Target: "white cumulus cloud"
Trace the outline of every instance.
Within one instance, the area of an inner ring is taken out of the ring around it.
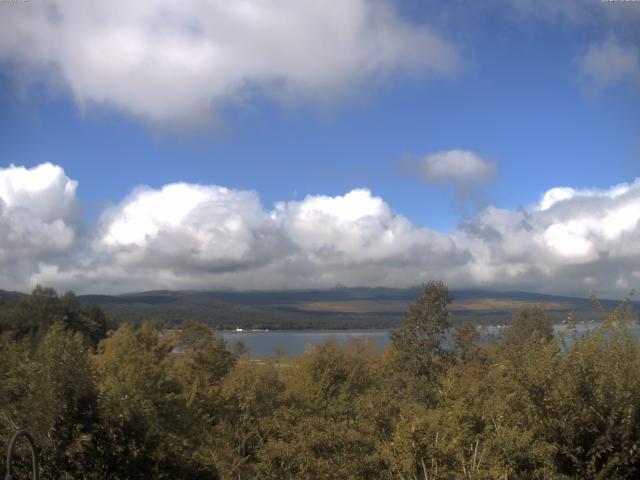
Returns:
[[[448,236],[413,224],[406,218],[392,211],[388,204],[365,189],[356,189],[340,197],[310,196],[301,201],[279,202],[271,211],[264,208],[255,192],[236,190],[221,187],[179,183],[165,186],[159,189],[138,188],[123,201],[105,212],[86,251],[72,264],[44,264],[31,281],[73,288],[88,288],[95,291],[117,291],[156,288],[279,288],[332,287],[338,285],[385,285],[408,286],[440,274],[440,270],[465,260]]]
[[[634,88],[640,87],[640,51],[635,45],[621,43],[615,36],[611,36],[603,42],[592,44],[579,60],[579,67],[584,80],[589,86],[597,91],[620,84],[626,84]]]
[[[113,255],[119,263],[133,268],[150,266],[187,274],[193,270],[222,271],[246,268],[271,259],[277,249],[277,243],[273,237],[277,234],[256,193],[248,191],[239,191],[216,186],[207,186],[177,183],[167,185],[160,189],[139,188],[119,205],[105,212],[97,235],[93,243],[95,250],[103,254]]]
[[[310,195],[301,200],[277,202],[271,209],[264,206],[256,192],[211,185],[176,183],[157,188],[139,187],[117,204],[105,210],[94,228],[87,231],[75,227],[76,183],[58,166],[46,164],[30,169],[13,166],[0,170],[0,226],[5,234],[0,240],[0,288],[25,289],[39,283],[86,292],[124,292],[159,288],[178,289],[236,288],[241,289],[321,288],[340,285],[406,287],[434,278],[447,280],[453,288],[489,288],[585,295],[590,288],[600,295],[622,295],[639,286],[640,276],[640,179],[603,189],[553,188],[542,194],[538,203],[516,210],[486,207],[449,234],[416,225],[367,189],[355,189],[338,196]]]
[[[5,288],[20,287],[24,285],[23,278],[38,269],[38,262],[64,253],[72,247],[76,238],[75,217],[77,203],[75,195],[77,183],[65,175],[63,168],[47,163],[29,169],[12,165],[0,169],[0,267]]]
[[[473,259],[468,266],[472,279],[479,283],[507,288],[517,288],[569,293],[584,293],[590,288],[606,294],[624,294],[637,287],[635,278],[640,270],[640,179],[632,183],[617,185],[605,190],[578,190],[565,187],[552,189],[544,194],[540,203],[529,208],[515,211],[488,207],[453,233],[459,247],[468,249]]]
[[[0,58],[40,69],[49,77],[53,74],[68,87],[79,104],[103,104],[157,122],[191,121],[209,113],[211,108],[242,99],[256,92],[272,97],[325,99],[340,95],[366,79],[405,69],[423,69],[429,72],[446,73],[455,69],[458,62],[454,48],[426,26],[414,26],[398,16],[388,0],[345,0],[335,3],[318,0],[216,0],[150,1],[53,1],[32,1],[13,8],[3,8],[0,20]]]
[[[0,168],[0,223],[2,227],[2,234],[0,238],[0,257],[6,259],[37,256],[44,253],[62,251],[73,243],[75,235],[73,221],[76,203],[75,194],[77,183],[66,176],[62,168],[48,163],[29,169],[12,165],[6,168]]]
[[[458,211],[466,217],[472,212],[477,211],[486,205],[486,195],[484,189],[488,181],[494,178],[496,173],[496,164],[471,150],[459,149],[453,149],[430,153],[422,157],[409,157],[398,161],[397,165],[401,173],[412,178],[417,179],[431,185],[445,185],[453,187],[456,197],[456,206]]]
[[[430,183],[442,183],[451,182],[457,184],[470,184],[484,181],[492,177],[495,173],[495,167],[494,163],[484,159],[473,151],[458,149],[453,150],[443,151],[430,154],[423,158],[420,164],[422,174],[425,180]]]
[[[365,189],[355,189],[343,196],[330,197],[322,196],[309,196],[300,202],[279,203],[273,215],[283,232],[295,245],[299,246],[314,263],[323,265],[336,264],[345,266],[381,263],[393,268],[404,265],[409,265],[419,257],[428,258],[432,264],[438,263],[435,257],[438,253],[448,256],[453,252],[453,244],[446,236],[414,225],[406,218],[393,212],[388,204]]]

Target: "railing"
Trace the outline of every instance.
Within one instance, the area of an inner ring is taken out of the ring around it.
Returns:
[[[34,439],[29,433],[23,430],[20,430],[15,433],[11,439],[8,447],[6,463],[6,473],[5,480],[14,480],[13,471],[13,460],[15,445],[17,441],[20,437],[24,437],[27,441],[31,449],[32,469],[32,480],[38,480],[39,476],[39,469],[37,457],[37,453]]]

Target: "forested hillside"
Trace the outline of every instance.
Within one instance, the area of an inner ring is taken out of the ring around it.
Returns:
[[[219,330],[227,330],[239,327],[247,329],[342,329],[391,328],[399,325],[408,306],[420,292],[419,288],[400,289],[382,288],[338,288],[327,290],[269,291],[197,291],[193,292],[159,291],[119,295],[80,295],[75,298],[80,305],[97,305],[117,324],[129,322],[138,325],[150,320],[165,328],[175,328],[186,320],[198,321]],[[452,293],[453,302],[450,308],[453,312],[452,323],[456,325],[469,321],[477,325],[507,324],[520,307],[531,304],[541,305],[550,319],[557,323],[565,321],[570,312],[578,314],[582,320],[598,319],[599,315],[590,299],[547,295],[524,292],[504,292],[473,290],[460,290]],[[3,305],[12,305],[26,294],[0,291],[0,318]],[[602,299],[602,304],[609,309],[614,309],[618,301]]]
[[[391,336],[391,347],[379,354],[370,345],[354,341],[342,347],[330,342],[299,358],[277,358],[262,365],[229,350],[220,337],[203,324],[187,323],[174,335],[163,334],[151,323],[114,327],[98,307],[82,306],[72,294],[58,296],[52,289],[41,289],[3,305],[0,350],[0,448],[3,452],[13,431],[23,428],[32,433],[39,447],[43,479],[406,479],[637,478],[640,473],[640,343],[628,331],[635,317],[628,301],[604,315],[602,327],[579,339],[571,326],[578,318],[571,316],[565,337],[555,338],[543,308],[520,307],[503,338],[481,347],[476,326],[467,323],[455,326],[453,346],[444,349],[441,340],[453,322],[448,288],[440,282],[430,282],[420,291]]]
[[[338,288],[326,290],[250,291],[156,291],[118,295],[79,295],[75,298],[80,306],[98,305],[115,324],[131,323],[139,325],[146,321],[153,321],[160,328],[177,328],[186,320],[198,321],[218,330],[234,330],[238,327],[246,329],[347,329],[392,328],[399,325],[407,308],[420,292],[420,287],[403,289],[381,288]],[[542,305],[549,318],[558,323],[564,321],[572,311],[583,320],[596,319],[600,316],[589,299],[548,295],[525,292],[503,292],[476,290],[459,290],[451,293],[453,301],[449,308],[453,312],[452,323],[456,325],[469,321],[477,325],[507,324],[520,307],[531,304]],[[0,291],[0,318],[2,318],[2,305],[11,306],[26,294]],[[618,301],[601,300],[608,309],[614,309]]]

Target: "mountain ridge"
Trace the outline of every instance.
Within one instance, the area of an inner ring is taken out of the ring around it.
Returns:
[[[271,291],[193,290],[182,291],[154,290],[113,295],[103,294],[85,294],[76,296],[80,304],[97,304],[117,323],[139,323],[152,319],[167,327],[175,327],[187,320],[195,320],[219,329],[251,328],[268,329],[315,329],[390,328],[399,324],[408,306],[418,295],[420,287],[398,289],[379,287],[340,287],[332,289],[275,290]],[[561,322],[573,311],[583,319],[597,319],[600,315],[590,299],[585,298],[517,291],[496,291],[476,289],[452,290],[451,312],[454,324],[468,321],[480,325],[508,323],[515,312],[526,304],[541,304],[553,321]],[[17,302],[25,293],[0,290],[0,301],[7,303]],[[619,300],[604,299],[599,301],[607,311],[619,305]],[[632,302],[637,310],[640,302]]]

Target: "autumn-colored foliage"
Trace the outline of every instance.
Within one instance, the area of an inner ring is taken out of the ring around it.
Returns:
[[[322,345],[300,357],[282,357],[257,363],[240,348],[236,352],[206,326],[190,323],[171,335],[148,323],[138,327],[124,325],[107,333],[107,321],[100,310],[78,306],[71,293],[59,298],[53,290],[38,288],[32,296],[2,310],[0,354],[0,448],[4,451],[11,433],[20,427],[31,431],[39,447],[43,479],[415,479],[499,479],[640,478],[640,343],[630,331],[633,315],[627,301],[606,316],[601,327],[584,335],[570,322],[561,336],[555,335],[541,307],[523,307],[503,336],[487,345],[471,323],[451,329],[447,286],[439,282],[430,282],[407,312],[404,323],[391,333],[392,345],[382,353],[361,342]]]

